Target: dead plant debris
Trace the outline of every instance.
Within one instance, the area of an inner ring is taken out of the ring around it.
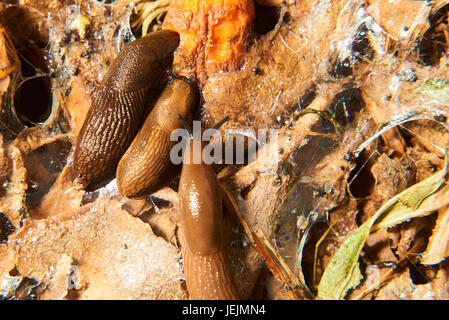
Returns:
[[[192,9],[180,1],[99,1],[29,0],[0,2],[0,282],[0,299],[188,299],[183,278],[176,178],[170,186],[143,200],[129,200],[119,195],[114,181],[97,191],[88,193],[72,188],[71,169],[73,145],[88,110],[92,92],[121,48],[140,35],[165,27],[182,30],[182,47],[177,53],[172,73],[199,79],[203,103],[193,116],[209,128],[228,115],[230,119],[220,130],[277,129],[278,139],[262,146],[254,163],[217,167],[218,178],[229,201],[225,203],[232,268],[240,297],[261,299],[449,299],[447,258],[449,254],[448,151],[449,61],[449,1],[372,0],[256,1],[226,1],[218,8],[213,0]]]

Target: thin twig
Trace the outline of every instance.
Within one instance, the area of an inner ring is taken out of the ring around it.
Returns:
[[[272,247],[263,234],[259,231],[260,236],[251,230],[232,194],[225,185],[219,182],[219,186],[225,194],[227,199],[231,203],[233,211],[236,213],[251,243],[258,253],[265,261],[265,263],[275,277],[280,281],[286,285],[287,292],[292,299],[297,300],[301,297],[297,291],[297,289],[301,287],[301,285],[283,260]],[[272,259],[274,255],[276,260]],[[281,268],[278,268],[280,264]]]

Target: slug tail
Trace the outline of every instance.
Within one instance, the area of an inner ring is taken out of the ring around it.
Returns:
[[[183,250],[184,272],[188,291],[191,300],[234,300],[239,299],[237,295],[234,283],[231,274],[231,269],[226,254],[221,250],[209,255],[200,255],[192,253],[185,244]]]

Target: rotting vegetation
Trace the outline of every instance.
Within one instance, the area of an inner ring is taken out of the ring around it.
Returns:
[[[242,67],[232,71],[207,73],[207,77],[199,77],[204,104],[195,116],[208,128],[226,116],[231,118],[221,129],[276,128],[279,134],[277,171],[273,174],[260,174],[261,165],[271,160],[269,143],[255,163],[217,168],[219,182],[234,200],[227,204],[226,223],[230,225],[228,239],[233,269],[240,296],[262,299],[426,299],[448,299],[448,213],[446,171],[448,85],[448,1],[323,1],[292,1],[267,8],[255,2],[255,21]],[[151,199],[131,200],[121,197],[113,185],[88,193],[71,188],[70,173],[73,145],[89,107],[91,93],[123,45],[143,33],[135,15],[146,29],[152,22],[141,18],[143,4],[135,9],[128,0],[100,1],[28,1],[23,4],[0,4],[0,87],[2,98],[0,117],[0,273],[2,298],[77,299],[185,299],[179,241],[180,236],[176,179],[170,187],[159,191]],[[159,13],[154,15],[156,24],[162,23],[167,3],[162,1]],[[51,93],[29,102],[27,90]],[[27,113],[32,102],[40,112]]]

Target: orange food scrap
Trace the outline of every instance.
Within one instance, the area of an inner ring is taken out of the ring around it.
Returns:
[[[248,37],[252,29],[252,23],[255,18],[253,0],[172,0],[166,17],[164,21],[164,28],[176,31],[180,34],[180,44],[174,59],[174,72],[183,76],[193,76],[201,80],[206,79],[209,75],[221,71],[231,71],[241,67],[246,49]]]

